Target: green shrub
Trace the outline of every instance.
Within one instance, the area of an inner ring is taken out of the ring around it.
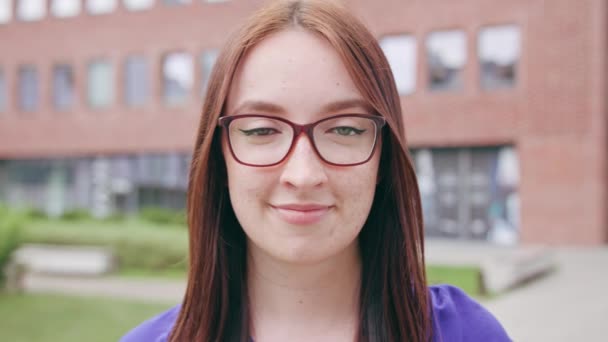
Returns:
[[[121,268],[146,270],[155,271],[174,269],[186,270],[187,262],[187,250],[184,246],[167,244],[162,241],[140,240],[135,241],[131,240],[123,240],[116,242],[113,246]]]
[[[173,210],[164,208],[154,207],[145,207],[140,210],[139,214],[141,218],[149,222],[164,225],[175,224],[186,227],[186,215],[184,211]]]
[[[123,222],[127,219],[127,215],[123,213],[114,213],[109,216],[103,219],[101,221],[113,223],[118,223]]]
[[[4,267],[9,260],[12,252],[17,248],[20,242],[20,230],[22,227],[24,220],[23,213],[19,213],[9,210],[6,208],[0,208],[0,285],[4,279]]]
[[[188,237],[185,229],[169,229],[134,217],[130,217],[120,222],[113,222],[102,220],[74,221],[52,220],[41,220],[29,222],[24,228],[22,235],[22,241],[29,243],[64,245],[79,245],[102,246],[110,248],[117,257],[120,268],[141,269],[153,271],[176,269],[185,270],[188,250]]]
[[[70,221],[80,221],[89,219],[92,217],[89,211],[85,209],[74,209],[66,211],[59,217],[63,220]]]
[[[22,211],[25,218],[30,219],[44,219],[48,218],[48,217],[47,213],[43,210],[38,208],[29,208]]]

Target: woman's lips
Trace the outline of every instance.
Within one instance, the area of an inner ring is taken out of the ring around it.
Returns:
[[[331,210],[332,206],[315,204],[286,204],[282,205],[271,205],[271,206],[282,220],[288,223],[296,225],[304,225],[316,223],[318,222]]]

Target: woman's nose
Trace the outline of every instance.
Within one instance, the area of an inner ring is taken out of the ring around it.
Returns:
[[[317,154],[311,141],[305,134],[302,134],[296,138],[295,144],[283,164],[283,168],[280,179],[282,183],[289,185],[291,187],[304,189],[317,187],[323,184],[327,181],[327,177],[324,163]]]

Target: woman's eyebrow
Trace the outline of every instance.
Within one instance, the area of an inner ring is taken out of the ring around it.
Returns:
[[[280,105],[269,102],[258,100],[247,100],[238,106],[230,115],[251,111],[268,113],[273,114],[286,114],[287,110]],[[347,109],[360,108],[371,114],[375,112],[374,108],[366,101],[362,99],[346,99],[328,103],[321,108],[320,113],[337,112],[342,111]]]
[[[244,102],[238,106],[233,110],[231,115],[244,112],[250,111],[254,111],[265,112],[275,114],[285,114],[286,112],[285,108],[273,103],[263,101],[255,100],[249,100]]]
[[[336,112],[348,109],[356,108],[360,108],[372,114],[375,110],[368,102],[361,99],[345,99],[347,100],[342,100],[329,103],[322,107],[321,112]]]

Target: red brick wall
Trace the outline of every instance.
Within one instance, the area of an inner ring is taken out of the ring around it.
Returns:
[[[359,0],[356,5],[360,14],[378,35],[409,32],[417,37],[419,46],[418,57],[417,89],[415,93],[402,99],[410,144],[417,146],[464,146],[508,143],[515,145],[519,154],[521,171],[521,239],[523,243],[571,244],[598,244],[608,242],[608,207],[606,194],[608,189],[607,155],[606,72],[606,5],[604,1],[585,0],[581,1],[478,1],[470,0],[449,2],[437,0],[417,1],[387,1],[384,8]],[[517,86],[511,90],[485,91],[478,85],[477,36],[480,27],[489,24],[516,24],[522,29],[522,49]],[[449,93],[428,92],[424,45],[427,34],[435,30],[453,28],[465,30],[468,40],[468,62],[463,72],[466,76],[463,91]]]
[[[427,0],[423,1],[397,0],[372,1],[352,0],[348,3],[378,37],[389,34],[406,33],[415,35],[418,43],[418,64],[416,92],[402,98],[409,140],[412,146],[478,146],[510,143],[518,149],[521,171],[521,240],[525,243],[572,244],[598,244],[608,242],[608,197],[606,77],[606,33],[608,8],[603,0],[510,0]],[[61,19],[50,18],[34,23],[14,23],[0,27],[1,54],[0,61],[10,85],[15,86],[18,63],[28,62],[37,64],[42,90],[43,107],[36,113],[19,113],[16,109],[16,97],[12,93],[9,113],[0,114],[0,158],[32,156],[147,151],[189,150],[193,140],[200,105],[198,72],[192,100],[184,107],[170,108],[162,103],[160,84],[160,62],[163,53],[177,48],[193,54],[197,63],[202,49],[220,46],[226,36],[260,1],[234,0],[224,4],[206,5],[198,1],[188,6],[166,7],[158,4],[151,10],[140,12],[119,11],[109,15]],[[516,24],[521,28],[522,49],[516,88],[491,91],[482,90],[478,82],[477,37],[480,27],[493,24]],[[468,51],[463,90],[454,92],[434,93],[427,90],[425,39],[430,32],[442,29],[460,29],[466,31]],[[151,77],[154,99],[143,108],[130,109],[122,105],[122,64],[129,53],[144,53],[156,75]],[[109,110],[95,111],[87,108],[85,81],[87,63],[94,57],[105,57],[115,62],[117,104]],[[75,67],[77,98],[75,107],[69,112],[54,112],[50,104],[51,69],[54,62],[68,62]]]
[[[17,85],[17,70],[20,64],[32,63],[37,66],[42,101],[40,109],[33,113],[19,113],[15,91],[10,95],[8,113],[0,113],[0,158],[12,158],[22,156],[71,155],[84,155],[95,153],[190,150],[196,128],[201,101],[199,94],[200,84],[198,60],[203,49],[220,47],[227,35],[257,5],[249,1],[234,1],[216,4],[205,4],[200,0],[186,6],[165,6],[159,3],[150,10],[138,12],[130,12],[123,8],[108,15],[93,16],[83,13],[76,18],[62,19],[49,17],[37,22],[13,22],[8,25],[0,25],[0,39],[2,46],[0,65],[5,71],[9,88],[15,89]],[[161,96],[161,64],[163,54],[174,50],[187,51],[194,57],[196,80],[190,101],[183,106],[166,106]],[[86,97],[86,76],[88,63],[98,56],[114,63],[116,104],[109,109],[97,110],[89,108]],[[123,64],[128,54],[142,54],[147,58],[150,74],[152,99],[144,106],[133,109],[125,106],[122,94]],[[71,111],[55,112],[51,103],[52,66],[58,62],[68,63],[75,69],[76,102]]]

